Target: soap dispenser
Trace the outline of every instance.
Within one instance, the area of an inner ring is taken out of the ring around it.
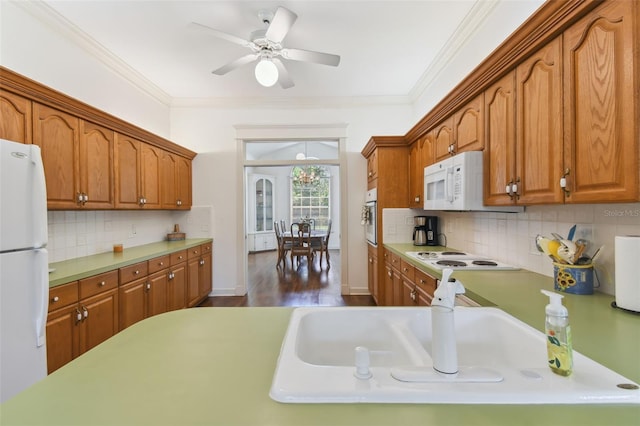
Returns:
[[[562,376],[569,376],[572,372],[573,362],[571,336],[568,311],[566,307],[562,305],[562,295],[550,291],[542,290],[540,291],[550,298],[550,303],[545,307],[546,318],[545,323],[546,341],[549,366],[553,372]]]

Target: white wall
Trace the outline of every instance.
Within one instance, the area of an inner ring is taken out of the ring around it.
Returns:
[[[29,6],[28,2],[10,2],[2,0],[0,4],[0,64],[5,67],[88,104],[165,138],[169,138],[169,109],[168,105],[140,90],[129,81],[116,73],[112,68],[106,67],[100,52],[89,46],[81,47],[66,34],[57,33],[48,25],[32,14],[37,12],[37,8]]]
[[[451,212],[427,212],[417,209],[385,209],[383,216],[383,229],[385,242],[411,242],[412,225],[406,226],[406,218],[418,215],[435,215],[439,217],[439,233],[446,235],[446,243],[448,247],[470,252],[488,257],[551,277],[553,276],[553,268],[550,260],[535,249],[535,236],[541,234],[550,237],[553,231],[565,237],[572,225],[577,224],[576,238],[585,238],[592,243],[587,253],[592,255],[598,247],[604,246],[595,266],[601,287],[597,290],[609,294],[615,294],[615,267],[614,240],[616,235],[640,235],[640,203],[628,204],[593,204],[571,205],[536,206],[527,207],[525,213]]]

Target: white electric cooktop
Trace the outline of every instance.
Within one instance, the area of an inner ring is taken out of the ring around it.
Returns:
[[[468,253],[456,251],[425,251],[406,252],[406,254],[431,267],[441,270],[445,268],[450,268],[456,270],[516,270],[520,268],[501,262],[488,258]]]

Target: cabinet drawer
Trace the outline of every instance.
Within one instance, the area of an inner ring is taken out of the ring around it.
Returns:
[[[432,297],[435,291],[436,287],[436,279],[433,277],[416,268],[415,273],[415,284],[422,290]]]
[[[80,299],[92,296],[107,290],[110,290],[118,287],[118,271],[114,270],[109,272],[83,279],[79,281],[79,289]]]
[[[195,246],[197,247],[192,247],[187,250],[188,254],[188,260],[189,260],[200,257],[202,253],[202,246]]]
[[[179,263],[183,262],[187,260],[187,250],[184,250],[170,254],[170,262],[171,266],[173,266]]]
[[[124,267],[119,269],[120,279],[120,285],[125,284],[134,280],[141,277],[148,275],[148,265],[147,261]]]
[[[203,254],[211,253],[212,251],[212,243],[205,243],[200,246]]]
[[[411,264],[402,259],[401,258],[400,265],[400,270],[402,274],[403,275],[411,281],[414,281],[415,277],[415,267]]]
[[[148,262],[148,274],[154,273],[161,270],[170,267],[170,255],[166,255],[151,259]]]
[[[48,311],[50,312],[59,308],[79,302],[78,301],[78,280],[70,283],[54,287],[49,289],[49,300]]]
[[[386,261],[389,262],[392,267],[398,270],[400,270],[401,266],[401,261],[400,256],[390,251],[386,251]]]

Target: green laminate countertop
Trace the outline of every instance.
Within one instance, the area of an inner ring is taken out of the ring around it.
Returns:
[[[43,380],[0,406],[1,425],[288,425],[487,425],[639,425],[640,407],[626,405],[504,405],[396,404],[284,404],[273,401],[268,394],[283,339],[293,308],[193,308],[162,314],[134,324],[53,373]],[[640,317],[610,308],[610,296],[597,294],[590,296],[567,295],[567,305],[571,315],[574,346],[577,350],[635,381],[640,381]],[[546,300],[539,292],[540,288],[552,288],[551,279],[525,271],[455,272],[467,289],[470,297],[499,307],[537,328],[542,329]],[[390,244],[390,249],[400,254],[414,249]]]
[[[49,264],[49,268],[55,270],[49,274],[49,286],[53,287],[73,281],[116,269],[192,247],[208,242],[212,242],[212,238],[196,238],[177,241],[162,241],[133,247],[125,248],[122,253],[107,252],[68,260]]]

